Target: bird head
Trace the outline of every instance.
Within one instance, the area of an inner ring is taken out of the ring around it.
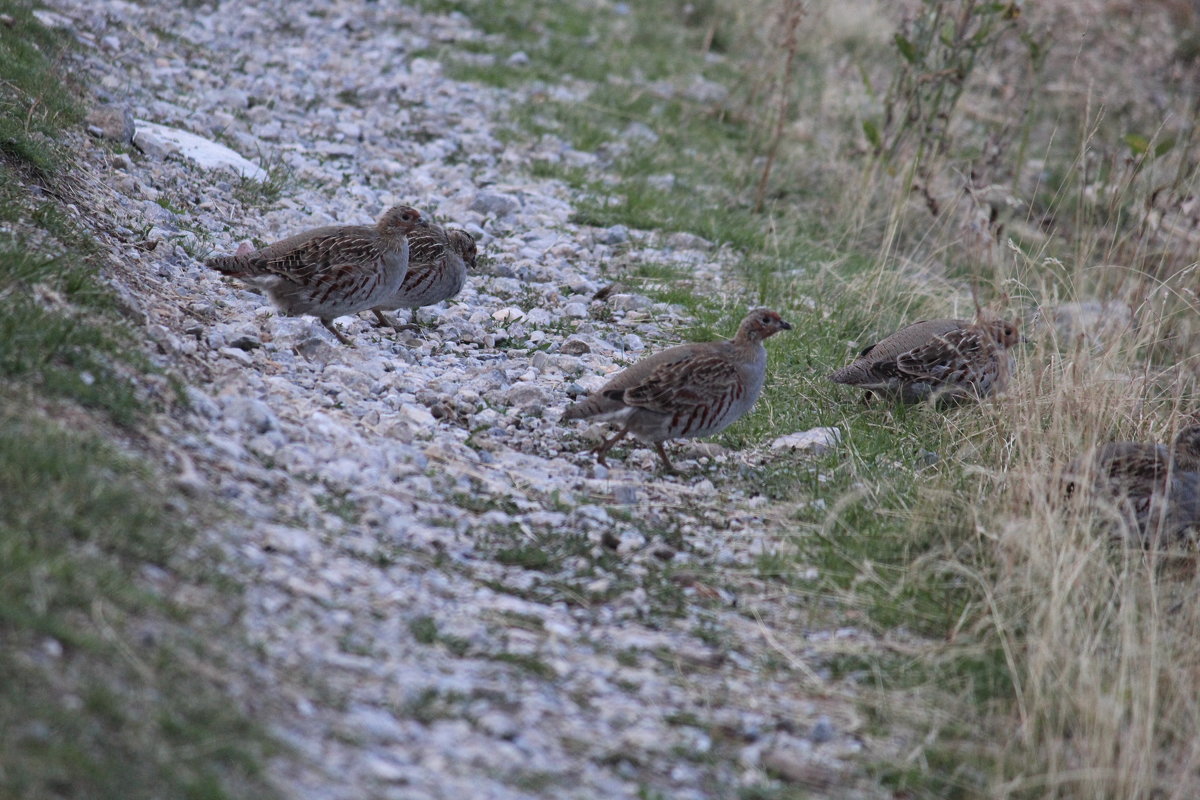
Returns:
[[[782,319],[777,312],[763,308],[752,310],[743,320],[738,330],[738,338],[753,341],[762,341],[781,331],[792,329],[792,325]]]
[[[989,329],[997,342],[1004,348],[1010,348],[1022,342],[1026,341],[1015,324],[1003,319],[993,318],[984,322],[985,326]]]
[[[1195,422],[1181,429],[1174,440],[1175,461],[1183,468],[1188,471],[1200,471],[1200,414],[1191,416]]]
[[[476,269],[477,253],[477,246],[473,237],[465,231],[458,229],[448,229],[447,234],[450,247],[461,257],[468,268],[472,270]]]
[[[386,211],[379,219],[377,227],[380,234],[390,236],[405,235],[418,228],[428,227],[428,223],[416,209],[408,206],[394,206]]]

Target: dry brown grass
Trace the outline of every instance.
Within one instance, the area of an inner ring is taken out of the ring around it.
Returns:
[[[916,308],[965,306],[973,284],[996,306],[1022,318],[1035,343],[1023,353],[1020,379],[1006,397],[948,423],[969,447],[967,489],[935,480],[921,491],[931,504],[968,513],[973,536],[912,565],[918,581],[932,561],[976,587],[980,602],[965,613],[960,633],[976,647],[1001,649],[1013,687],[1007,702],[978,707],[980,738],[972,752],[990,777],[966,793],[993,797],[1200,798],[1200,580],[1194,552],[1151,550],[1115,543],[1102,532],[1116,515],[1102,503],[1068,509],[1053,488],[1056,473],[1070,457],[1111,439],[1169,442],[1183,414],[1200,409],[1200,186],[1200,139],[1195,132],[1200,14],[1194,3],[1060,2],[1028,4],[996,27],[988,47],[964,56],[943,41],[936,62],[908,66],[890,41],[893,31],[911,32],[919,16],[941,11],[936,24],[971,31],[970,3],[855,3],[809,8],[800,49],[819,76],[804,82],[801,95],[775,180],[810,178],[814,156],[846,189],[828,202],[834,217],[845,223],[844,246],[878,253],[878,271],[851,279],[866,301],[894,312],[898,298]],[[1086,334],[1053,321],[1068,303],[1107,303],[1106,324]],[[925,92],[945,63],[965,68],[954,99]],[[973,704],[969,698],[942,696],[931,686],[929,719]],[[930,525],[928,506],[913,508],[913,526]],[[874,117],[875,132],[861,128]]]

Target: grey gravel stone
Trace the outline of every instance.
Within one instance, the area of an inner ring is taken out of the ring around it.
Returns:
[[[516,198],[506,194],[487,191],[478,192],[470,205],[471,210],[488,216],[503,217],[513,213],[520,208],[520,203]]]
[[[822,715],[817,719],[812,728],[809,737],[814,744],[823,744],[833,739],[835,735],[835,730],[832,722],[828,716]]]
[[[591,352],[591,346],[585,341],[578,338],[570,338],[562,343],[559,351],[566,355],[582,355]]]
[[[1063,304],[1054,308],[1052,314],[1052,323],[1058,338],[1068,341],[1081,338],[1091,344],[1098,345],[1130,331],[1133,325],[1133,312],[1129,305],[1123,302],[1090,300]]]
[[[685,250],[708,250],[712,248],[712,242],[697,235],[686,232],[676,232],[669,235],[666,240],[668,246],[676,249]]]
[[[615,503],[623,505],[631,505],[637,503],[640,497],[637,487],[626,484],[617,485],[613,490],[613,499]]]
[[[653,305],[653,301],[649,298],[642,295],[626,294],[615,294],[608,297],[608,302],[612,305],[614,309],[623,311],[640,310],[646,309]]]
[[[627,227],[623,225],[615,225],[602,232],[598,238],[602,243],[612,245],[623,244],[629,240],[629,231]]]

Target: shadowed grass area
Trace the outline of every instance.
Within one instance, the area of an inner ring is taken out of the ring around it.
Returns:
[[[167,576],[191,536],[165,508],[147,499],[163,496],[150,474],[91,435],[63,432],[56,423],[0,412],[0,563],[0,666],[6,678],[0,696],[0,790],[12,797],[181,797],[196,798],[263,797],[271,794],[259,771],[269,740],[223,697],[222,686],[198,673],[196,659],[214,656],[203,627],[190,631],[179,624],[188,618],[171,600],[139,587],[135,576],[151,566]]]
[[[61,164],[61,157],[54,140],[57,131],[63,127],[78,122],[82,115],[73,95],[64,83],[65,72],[55,71],[66,48],[66,37],[48,30],[33,18],[31,4],[8,0],[0,0],[0,12],[13,21],[0,27],[0,154],[38,172],[50,173]]]
[[[130,348],[131,337],[126,327],[104,323],[114,316],[111,309],[98,318],[88,316],[99,306],[111,305],[111,297],[100,292],[86,263],[75,262],[74,266],[64,266],[64,257],[33,253],[14,242],[0,242],[0,292],[8,297],[0,302],[0,374],[9,380],[35,383],[45,396],[70,398],[85,406],[105,410],[116,422],[132,423],[140,406],[128,374],[130,369],[148,366],[142,357]],[[30,300],[29,290],[36,285],[40,291],[60,291],[64,304],[53,308]]]

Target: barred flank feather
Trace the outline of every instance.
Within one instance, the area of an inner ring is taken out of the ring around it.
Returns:
[[[437,225],[430,225],[410,236],[410,252],[408,273],[398,290],[378,303],[373,310],[387,324],[381,312],[401,308],[415,308],[438,303],[456,296],[465,285],[468,269],[475,268],[477,253],[475,241],[464,231],[453,229],[448,231]]]

